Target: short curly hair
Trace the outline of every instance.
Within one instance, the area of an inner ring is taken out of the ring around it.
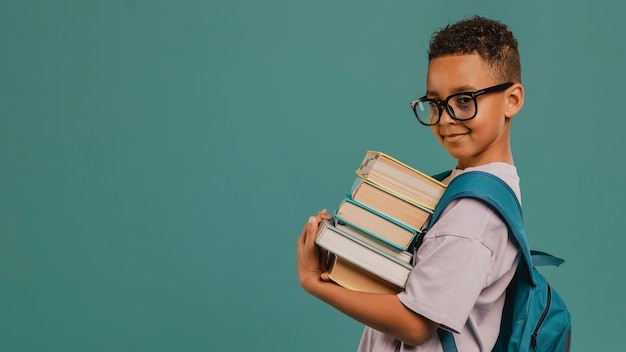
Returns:
[[[518,43],[513,34],[506,25],[498,21],[478,16],[475,16],[450,25],[433,34],[430,44],[428,55],[429,62],[433,59],[447,55],[477,54],[485,61],[495,78],[504,82],[521,83],[521,67],[518,49]]]

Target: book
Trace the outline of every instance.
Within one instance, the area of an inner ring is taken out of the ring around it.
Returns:
[[[381,293],[397,293],[404,289],[412,268],[413,254],[409,250],[446,188],[446,185],[403,163],[381,152],[368,151],[356,172],[358,176],[349,192],[340,203],[331,221],[324,220],[320,225],[316,238],[316,244],[329,252],[327,271],[331,280],[342,286],[352,290]]]
[[[370,208],[375,209],[389,217],[394,219],[416,229],[421,229],[432,213],[432,210],[411,201],[397,194],[395,194],[362,178],[357,178],[353,185],[350,198]]]
[[[408,248],[419,230],[410,227],[377,211],[347,197],[339,204],[339,205],[334,215],[340,222],[349,225],[378,239],[394,247],[404,250]]]
[[[424,206],[432,211],[445,190],[446,185],[386,154],[376,151],[367,151],[362,163],[356,171],[358,176],[411,201]]]
[[[335,221],[334,225],[336,229],[365,246],[372,248],[372,250],[383,252],[385,255],[394,257],[403,262],[408,263],[412,263],[413,253],[399,249],[379,240],[374,237],[351,226],[337,221]]]
[[[331,255],[329,261],[327,273],[332,281],[350,290],[374,293],[391,294],[397,294],[403,289],[392,284],[373,274],[351,263],[336,255]]]
[[[320,224],[315,241],[318,246],[327,250],[334,255],[339,257],[357,267],[389,283],[401,288],[405,286],[412,267],[410,263],[406,262],[384,252],[371,245],[366,245],[345,232],[337,229],[332,222],[325,220]]]

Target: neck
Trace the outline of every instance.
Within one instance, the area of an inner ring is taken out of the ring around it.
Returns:
[[[479,155],[469,158],[459,159],[457,161],[457,169],[462,170],[469,167],[475,167],[492,163],[497,162],[508,163],[506,164],[514,165],[513,155],[509,143],[503,143],[500,147],[492,149],[489,153],[483,153]]]

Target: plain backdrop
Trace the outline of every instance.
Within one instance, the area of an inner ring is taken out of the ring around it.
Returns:
[[[512,140],[515,162],[521,177],[526,228],[531,246],[567,259],[562,267],[542,270],[569,305],[573,317],[573,351],[616,351],[622,348],[626,256],[624,162],[626,119],[623,106],[626,56],[624,6],[616,1],[285,1],[167,1],[123,0],[101,1],[32,1],[0,0],[0,350],[10,352],[61,351],[354,351],[363,327],[301,290],[295,272],[295,243],[308,216],[323,208],[334,210],[353,182],[356,169],[367,149],[383,151],[430,174],[454,167],[454,162],[426,128],[416,122],[408,103],[424,94],[428,43],[433,32],[448,24],[475,14],[495,18],[509,25],[519,41],[526,98],[524,109],[514,118]]]

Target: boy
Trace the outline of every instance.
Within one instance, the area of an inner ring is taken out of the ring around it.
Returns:
[[[425,237],[415,253],[414,266],[404,291],[396,295],[373,294],[347,290],[329,281],[319,264],[319,251],[313,242],[320,220],[331,218],[325,210],[310,218],[297,243],[297,270],[301,286],[310,293],[366,325],[359,347],[359,351],[442,351],[437,329],[452,330],[459,351],[491,351],[497,339],[505,296],[505,291],[515,272],[519,258],[514,239],[509,238],[506,225],[494,212],[481,202],[470,198],[462,198],[451,203]],[[499,22],[477,16],[446,27],[434,35],[430,43],[426,90],[425,96],[411,103],[419,122],[430,127],[438,140],[457,161],[456,167],[444,183],[468,170],[482,170],[500,177],[512,188],[520,200],[519,179],[514,165],[510,144],[511,119],[523,106],[524,98],[517,41],[505,25]]]

